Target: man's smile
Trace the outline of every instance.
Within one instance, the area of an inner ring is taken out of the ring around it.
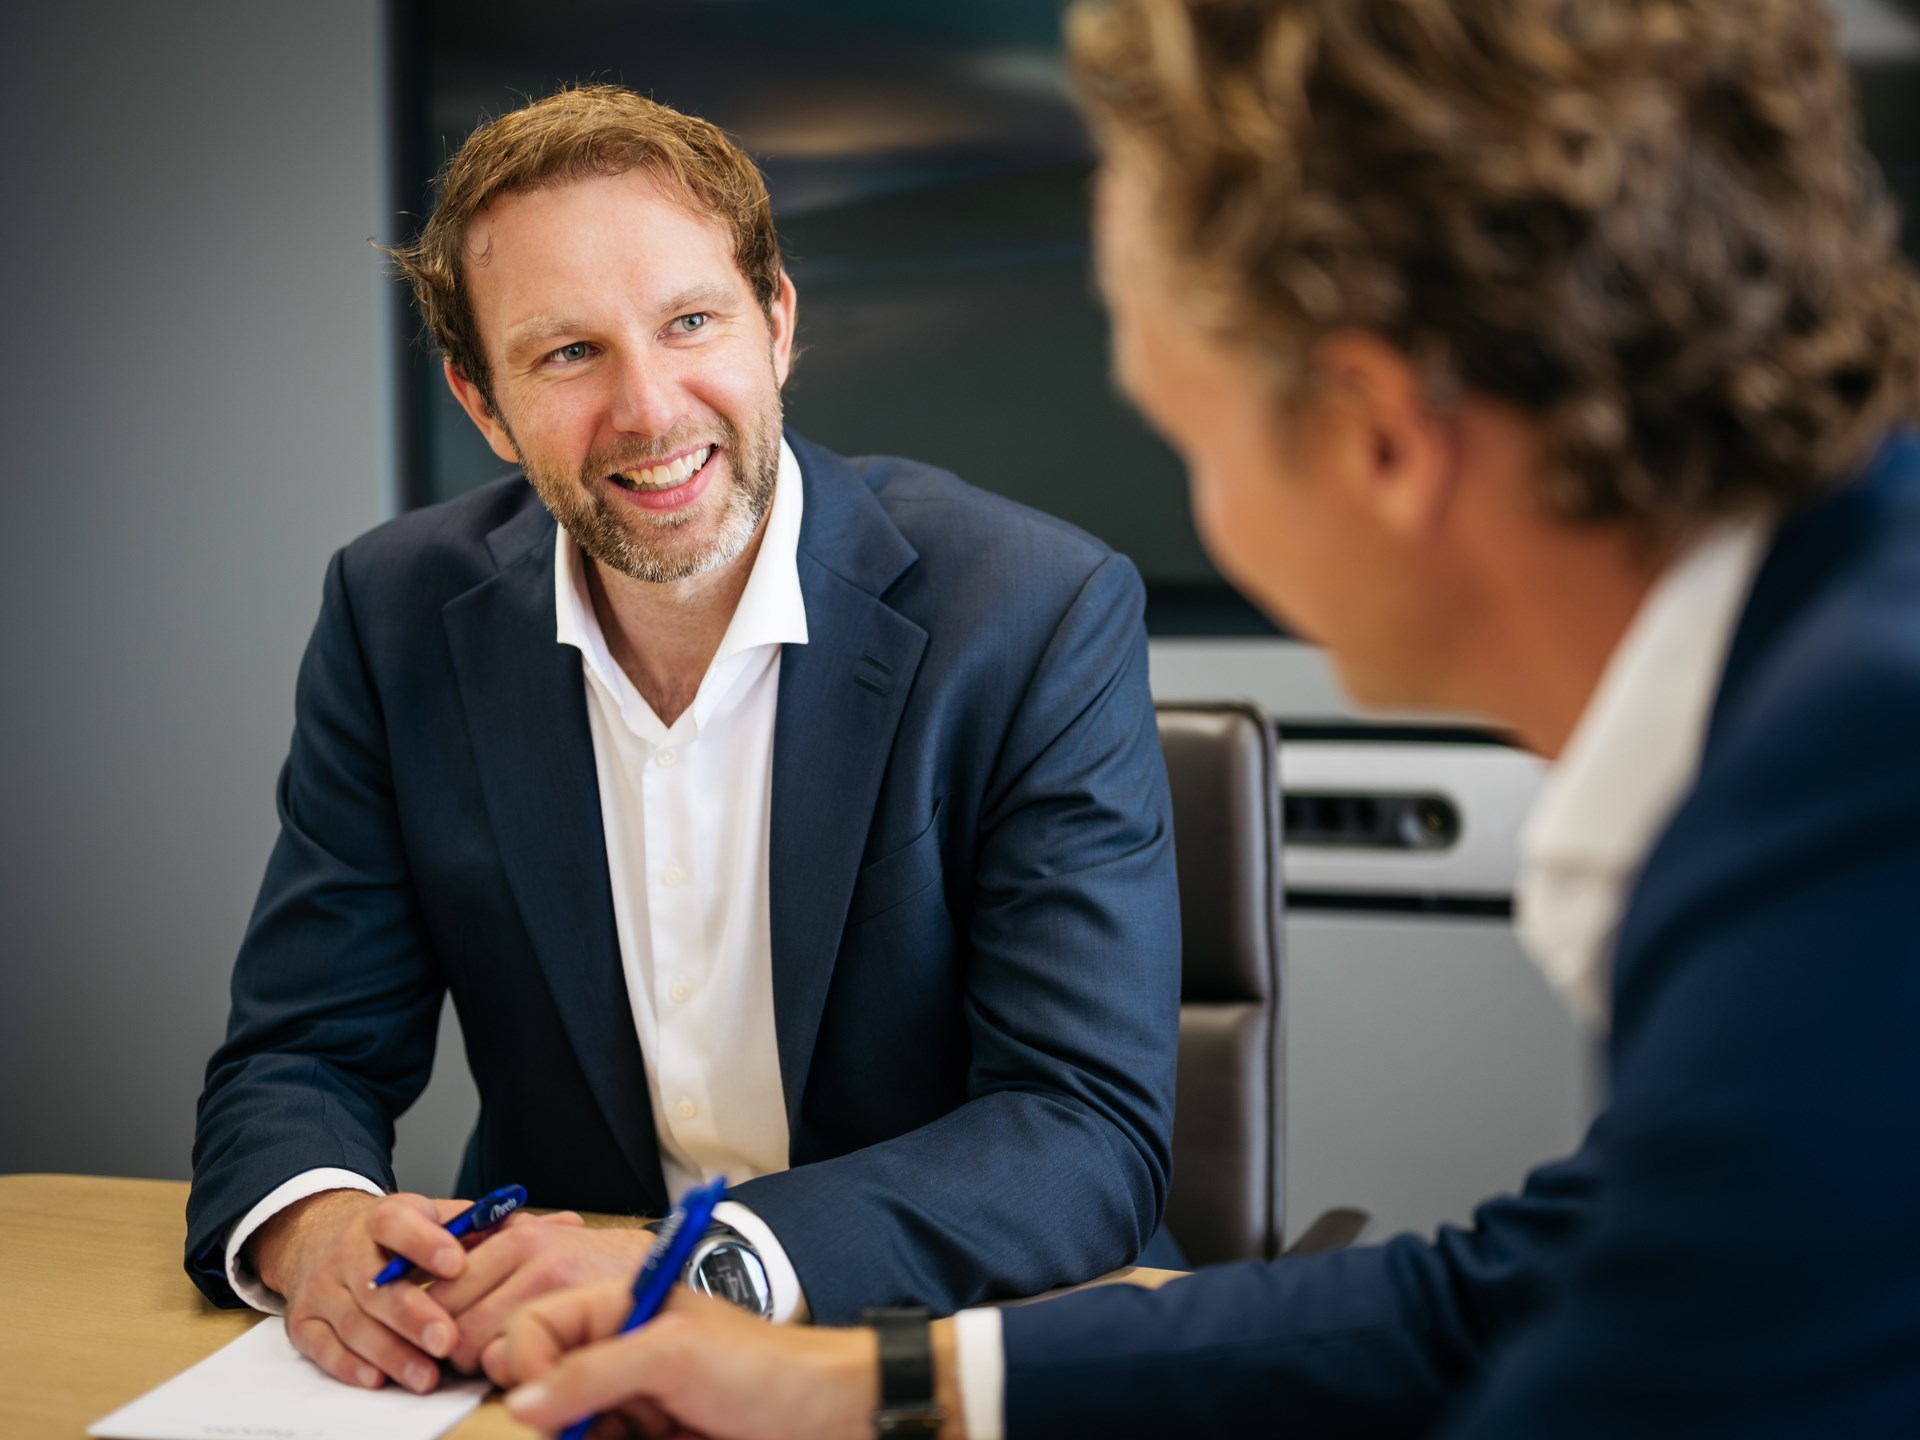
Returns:
[[[704,466],[717,447],[709,443],[653,466],[628,468],[614,473],[611,477],[624,488],[631,490],[668,490],[682,485]]]
[[[610,473],[608,478],[623,498],[640,507],[657,512],[681,511],[697,502],[705,492],[718,468],[715,459],[720,452],[717,445],[709,443],[653,466],[633,467]]]

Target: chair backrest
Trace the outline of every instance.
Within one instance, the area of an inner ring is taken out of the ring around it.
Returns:
[[[1284,1227],[1284,1033],[1281,1004],[1282,915],[1281,832],[1276,733],[1265,714],[1250,703],[1157,705],[1159,733],[1170,780],[1184,947],[1173,1178],[1167,1214],[1168,1229],[1195,1265],[1247,1258],[1272,1258],[1280,1252]]]

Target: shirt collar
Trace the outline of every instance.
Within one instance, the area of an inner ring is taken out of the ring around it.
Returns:
[[[1658,836],[1693,783],[1734,630],[1778,517],[1758,513],[1719,523],[1687,547],[1656,582],[1628,627],[1559,760],[1550,768],[1521,839],[1515,902],[1519,935],[1536,964],[1582,1017],[1604,1026],[1608,1016],[1613,943],[1632,885]]]
[[[797,562],[805,490],[797,459],[785,439],[781,438],[775,488],[760,546],[742,594],[689,712],[697,725],[704,725],[740,673],[743,660],[765,647],[808,643],[807,621]],[[555,565],[556,642],[580,650],[586,668],[620,701],[623,712],[644,704],[612,657],[590,598],[583,554],[564,529],[557,526]],[[648,709],[649,727],[636,714],[627,714],[629,724],[642,733],[659,726]]]
[[[743,651],[763,645],[806,644],[809,637],[797,561],[804,497],[802,479],[797,459],[783,437],[780,443],[778,478],[759,553],[713,662],[714,666]]]

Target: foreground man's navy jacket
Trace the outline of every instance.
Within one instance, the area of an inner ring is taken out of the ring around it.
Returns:
[[[734,1188],[781,1238],[817,1318],[845,1321],[867,1305],[920,1301],[942,1309],[1088,1278],[1131,1260],[1159,1224],[1168,1179],[1180,955],[1169,807],[1147,681],[1142,587],[1130,564],[1081,533],[905,460],[843,460],[790,435],[806,489],[798,561],[811,643],[783,650],[773,759],[770,888],[776,1028],[794,1168]],[[187,1248],[189,1272],[214,1301],[235,1303],[224,1276],[224,1236],[262,1196],[301,1170],[339,1165],[391,1186],[392,1121],[426,1085],[443,994],[456,1003],[482,1107],[455,1193],[522,1182],[536,1205],[659,1215],[667,1208],[646,1079],[620,964],[579,651],[555,642],[553,519],[517,478],[383,526],[336,555],[298,685],[296,734],[279,789],[281,831],[234,974],[232,1018],[201,1097]]]
[[[1484,1205],[1471,1230],[1270,1265],[1225,1266],[1151,1294],[1115,1289],[1005,1313],[1008,1437],[1095,1435],[1447,1436],[1528,1440],[1583,1438],[1920,1436],[1920,442],[1889,444],[1865,480],[1786,521],[1762,567],[1731,646],[1695,786],[1650,855],[1623,922],[1614,971],[1610,1106],[1573,1159],[1535,1172],[1521,1194]]]

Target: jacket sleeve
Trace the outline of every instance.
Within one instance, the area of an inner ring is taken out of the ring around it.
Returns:
[[[1485,1389],[1452,1433],[1472,1437],[1920,1435],[1920,1143],[1920,1043],[1920,768],[1913,746],[1920,706],[1920,655],[1909,627],[1893,638],[1905,683],[1846,686],[1814,699],[1785,685],[1756,697],[1767,743],[1730,743],[1729,768],[1701,780],[1715,797],[1682,813],[1648,866],[1666,874],[1627,918],[1616,981],[1614,1133],[1607,1186],[1561,1300],[1494,1366]],[[1825,647],[1829,655],[1862,645],[1863,624]]]
[[[1169,798],[1147,681],[1143,587],[1129,563],[1110,555],[1093,570],[1054,629],[1015,712],[984,795],[967,926],[964,1013],[971,1050],[964,1103],[932,1124],[846,1155],[752,1180],[734,1192],[780,1236],[817,1320],[849,1321],[863,1305],[916,1302],[947,1312],[990,1295],[1033,1294],[1124,1265],[1144,1246],[1161,1219],[1169,1180],[1180,951]]]
[[[1587,1221],[1608,1122],[1601,1118],[1576,1156],[1533,1172],[1521,1193],[1480,1206],[1471,1229],[1443,1226],[1433,1243],[1409,1234],[1380,1245],[1264,1263],[1248,1262],[1210,1268],[1154,1291],[1115,1285],[1004,1312],[1007,1437],[1082,1435],[1108,1437],[1274,1433],[1318,1437],[1398,1437],[1430,1434],[1458,1394],[1483,1368],[1492,1349],[1538,1310]]]
[[[291,1176],[322,1165],[347,1168],[392,1189],[393,1118],[417,1097],[429,1078],[444,986],[413,901],[396,810],[381,708],[358,641],[343,555],[336,555],[327,573],[321,615],[302,661],[296,691],[296,726],[276,795],[280,830],[237,961],[226,1037],[209,1062],[197,1118],[186,1252],[188,1273],[211,1301],[239,1304],[225,1278],[223,1249],[228,1230],[254,1203]]]

